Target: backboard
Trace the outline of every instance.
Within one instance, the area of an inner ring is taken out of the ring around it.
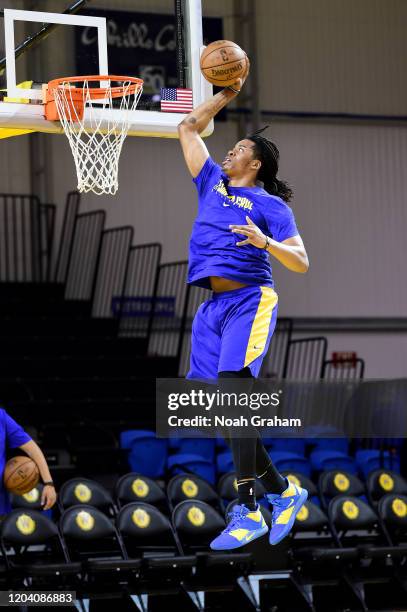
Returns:
[[[131,111],[131,123],[128,136],[177,137],[177,126],[185,114],[182,104],[175,113],[171,104],[165,104],[163,89],[176,91],[181,98],[184,90],[191,91],[193,108],[212,95],[212,86],[202,77],[199,67],[199,60],[203,47],[201,0],[159,0],[151,10],[151,3],[141,0],[118,0],[86,2],[79,0],[69,8],[69,0],[39,1],[35,5],[45,9],[52,6],[52,12],[5,8],[3,13],[4,33],[0,46],[4,46],[3,76],[1,87],[5,89],[0,104],[0,128],[20,129],[63,134],[60,121],[49,121],[45,119],[43,85],[54,78],[92,74],[116,74],[140,77],[144,80],[144,91],[137,110]],[[212,19],[207,27],[210,41],[222,37],[221,20]],[[34,44],[28,43],[21,54],[15,50],[31,34]],[[85,129],[93,131],[85,110]],[[213,121],[203,135],[208,136],[213,130]],[[112,109],[113,114],[121,113],[120,109]],[[23,0],[19,6],[31,5]],[[47,36],[37,35],[44,30]]]

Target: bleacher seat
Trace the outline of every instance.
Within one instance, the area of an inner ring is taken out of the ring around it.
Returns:
[[[152,478],[157,478],[162,477],[165,473],[168,451],[168,441],[163,438],[157,438],[154,432],[146,430],[129,430],[121,432],[120,437],[120,444],[121,448],[130,450],[128,457],[129,465],[132,471],[141,473]]]
[[[165,512],[168,512],[168,501],[164,491],[154,480],[141,474],[133,472],[126,474],[119,478],[115,485],[115,498],[119,508],[129,503],[141,501],[152,505]]]
[[[229,446],[224,437],[218,434],[214,437],[215,445],[217,452],[229,449]]]
[[[395,456],[389,451],[381,451],[377,449],[358,449],[355,454],[355,458],[359,469],[361,473],[366,479],[370,472],[381,469],[394,471],[400,474],[400,456]]]
[[[390,538],[390,542],[395,546],[399,548],[398,556],[404,560],[404,573],[407,578],[407,571],[405,565],[407,561],[407,495],[397,494],[387,494],[380,499],[378,506],[378,512],[381,519],[384,522],[386,530]]]
[[[57,527],[44,513],[28,508],[12,510],[3,520],[0,530],[0,543],[6,565],[10,573],[11,584],[22,587],[24,580],[29,582],[32,588],[40,588],[40,584],[46,583],[48,587],[69,589],[78,587],[78,576],[82,569],[80,563],[72,563],[67,554]],[[20,554],[23,549],[25,554]]]
[[[320,450],[337,451],[346,455],[350,454],[349,453],[349,442],[348,438],[342,437],[334,437],[330,438],[324,437],[317,437],[311,440],[308,440],[307,446],[313,451]]]
[[[245,581],[251,566],[251,554],[245,553],[212,551],[208,552],[210,541],[216,537],[225,526],[225,522],[222,516],[214,508],[199,500],[185,500],[176,505],[172,514],[172,524],[178,538],[182,554],[197,554],[196,572],[194,582],[189,584],[188,589],[198,591],[203,594],[211,591],[229,593],[236,592],[238,580]],[[203,609],[205,609],[205,601],[203,601]]]
[[[234,466],[233,457],[231,450],[225,450],[216,455],[216,465],[218,476],[229,472],[233,470]]]
[[[310,462],[306,458],[301,456],[294,453],[288,452],[279,451],[271,453],[270,455],[273,462],[275,466],[280,472],[285,471],[292,471],[300,473],[309,478],[311,475],[311,467]]]
[[[80,562],[91,579],[103,584],[103,588],[113,593],[121,590],[120,583],[117,579],[118,572],[125,571],[137,571],[140,567],[140,559],[128,560],[122,543],[115,525],[105,514],[95,507],[83,504],[71,507],[64,511],[59,522],[60,531],[64,539],[68,553],[71,559]]]
[[[150,594],[156,594],[162,591],[168,595],[173,591],[178,592],[182,588],[180,582],[192,577],[196,562],[195,555],[180,555],[174,531],[169,519],[156,508],[150,504],[142,502],[128,504],[122,508],[116,520],[116,525],[122,539],[127,556],[131,559],[139,559],[143,561],[143,581],[148,581],[142,592]]]
[[[407,548],[403,550],[398,546],[392,544],[383,526],[383,522],[372,507],[358,497],[346,496],[339,496],[330,501],[328,512],[332,527],[339,546],[353,546],[357,548],[359,561],[347,570],[353,581],[361,586],[360,593],[363,593],[364,609],[402,609],[406,600],[406,591],[398,572],[400,560],[405,555]],[[399,499],[392,512],[407,512],[407,508],[403,500]],[[388,515],[385,501],[382,506],[384,516]]]
[[[210,438],[194,437],[187,437],[183,438],[181,437],[179,441],[178,449],[178,453],[183,454],[194,454],[199,455],[211,461],[214,461],[215,453],[215,443],[214,439]]]
[[[329,470],[340,470],[355,474],[357,473],[357,468],[355,460],[347,454],[334,450],[316,450],[310,453],[310,459],[313,471],[317,473]]]
[[[211,484],[215,484],[216,476],[215,466],[213,462],[199,455],[193,454],[184,454],[179,453],[169,456],[167,462],[167,470],[171,476],[173,475],[185,473],[192,473],[197,475],[211,483]]]
[[[221,499],[217,493],[207,481],[193,474],[180,474],[173,477],[168,483],[166,491],[169,502],[172,510],[181,501],[194,499],[202,501],[221,511]]]
[[[387,494],[392,494],[407,495],[407,481],[399,474],[390,470],[379,469],[369,473],[366,482],[367,492],[371,503],[378,502],[381,498]]]
[[[305,456],[305,440],[302,438],[294,437],[286,436],[288,437],[266,438],[263,442],[269,453],[272,454],[276,452],[288,452],[296,454],[296,455]]]
[[[380,536],[378,516],[372,508],[364,501],[359,497],[348,495],[340,495],[333,498],[330,502],[328,508],[328,515],[339,545],[360,547],[364,543],[377,543]]]
[[[306,590],[317,609],[325,610],[332,609],[332,587],[334,588],[336,609],[341,610],[348,609],[363,609],[363,601],[351,579],[346,578],[348,565],[358,561],[358,552],[356,547],[349,547],[339,546],[334,536],[328,517],[321,508],[307,500],[298,514],[294,523],[291,538],[291,555],[293,564],[301,578],[302,587]]]
[[[329,470],[320,474],[318,485],[319,494],[323,508],[327,509],[330,501],[334,498],[341,495],[349,495],[363,498],[366,492],[364,485],[360,479],[356,475],[349,472],[338,470]]]
[[[341,430],[334,426],[330,425],[313,425],[305,428],[304,432],[306,445],[310,450],[334,450],[339,451],[345,454],[349,454],[349,440]]]
[[[10,494],[10,499],[11,505],[13,509],[18,508],[29,508],[40,511],[42,511],[41,498],[43,487],[42,483],[38,483],[33,489],[24,495],[20,495]]]
[[[82,504],[95,507],[110,515],[114,515],[114,505],[112,495],[99,482],[85,478],[73,478],[64,483],[59,491],[58,501],[61,511],[66,509],[72,506],[76,506]]]

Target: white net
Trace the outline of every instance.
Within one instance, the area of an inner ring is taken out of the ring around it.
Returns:
[[[85,104],[83,117],[76,107],[73,93],[78,91],[72,87],[72,81],[62,82],[54,91],[54,98],[59,117],[65,133],[69,141],[75,164],[78,182],[77,188],[80,193],[92,192],[98,195],[107,194],[113,195],[118,191],[118,167],[121,150],[129,129],[131,118],[131,111],[135,110],[142,92],[142,84],[135,86],[131,81],[124,81],[120,84],[122,92],[119,98],[113,98],[110,85],[104,89],[102,98],[97,100],[92,99],[92,90],[89,86],[89,82],[85,80],[83,84],[81,103]],[[116,100],[114,110],[112,100]]]

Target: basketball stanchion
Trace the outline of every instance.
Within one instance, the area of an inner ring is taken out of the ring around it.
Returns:
[[[60,121],[69,142],[74,159],[78,182],[77,188],[80,193],[92,192],[97,195],[106,194],[114,195],[118,188],[118,163],[123,144],[130,126],[130,112],[135,110],[143,90],[143,80],[135,77],[91,75],[91,76],[64,77],[49,81],[45,94],[45,115],[48,121]],[[100,82],[100,87],[93,87],[94,82]],[[113,101],[119,99],[118,109]],[[112,81],[119,84],[111,87]]]

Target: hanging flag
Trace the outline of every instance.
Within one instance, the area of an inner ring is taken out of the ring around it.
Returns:
[[[190,113],[193,109],[193,102],[192,89],[176,88],[161,88],[161,111],[166,112]]]

